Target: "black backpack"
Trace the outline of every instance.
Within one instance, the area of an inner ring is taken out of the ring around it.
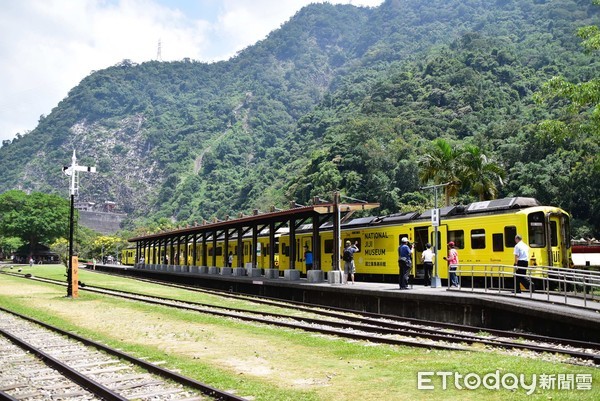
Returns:
[[[353,254],[350,250],[350,247],[349,247],[344,250],[342,258],[345,262],[349,262],[353,260]]]

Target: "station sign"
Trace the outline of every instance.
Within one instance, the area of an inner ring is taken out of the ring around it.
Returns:
[[[437,209],[432,209],[431,218],[431,222],[433,227],[439,227],[440,223],[440,210],[439,208]]]

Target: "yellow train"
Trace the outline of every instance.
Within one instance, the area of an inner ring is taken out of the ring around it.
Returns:
[[[438,228],[438,273],[441,278],[448,278],[448,266],[442,258],[447,255],[447,242],[454,241],[461,264],[513,265],[514,260],[513,251],[515,234],[520,234],[530,249],[530,265],[565,267],[571,266],[570,231],[570,215],[560,208],[540,205],[534,198],[515,197],[489,201],[476,202],[465,206],[453,206],[440,209],[440,220]],[[435,228],[432,224],[431,209],[423,213],[410,212],[384,216],[353,219],[343,224],[341,231],[342,243],[348,240],[358,243],[359,252],[354,255],[357,278],[374,281],[394,281],[398,274],[398,248],[402,237],[407,237],[414,246],[412,274],[418,278],[424,276],[420,256],[426,243],[434,243]],[[223,267],[227,262],[226,255],[233,254],[233,266],[243,266],[251,261],[252,237],[243,237],[243,261],[237,262],[237,240],[229,240],[229,249],[224,253],[222,240],[217,242],[216,252],[218,264]],[[335,264],[333,258],[334,242],[330,224],[321,228],[319,236],[320,266],[313,266],[329,272]],[[283,271],[293,265],[289,258],[290,238],[284,230],[277,233],[274,251],[277,268]],[[306,274],[303,248],[312,246],[312,227],[308,224],[295,232],[297,254],[294,267]],[[202,244],[197,243],[196,260],[192,260],[192,245],[180,246],[179,250],[167,248],[167,255],[172,255],[169,264],[201,265]],[[270,251],[268,234],[258,235],[257,254],[257,268],[268,268]],[[133,265],[135,260],[135,249],[125,249],[122,256],[122,263]],[[212,261],[213,245],[211,241],[207,246],[208,260]],[[150,256],[157,260],[164,261],[164,247],[161,255],[146,255],[145,260]],[[146,253],[156,251],[147,248]]]

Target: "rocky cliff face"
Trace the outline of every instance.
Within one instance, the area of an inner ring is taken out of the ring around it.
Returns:
[[[153,199],[153,190],[163,179],[156,159],[148,157],[148,151],[145,136],[143,115],[139,114],[124,118],[109,125],[98,122],[89,125],[86,121],[80,121],[71,128],[69,137],[63,146],[64,150],[73,149],[78,149],[84,154],[86,160],[94,161],[97,169],[95,174],[82,174],[80,196],[84,200],[111,200],[116,202],[120,210],[128,213],[134,210],[146,208],[149,199]]]

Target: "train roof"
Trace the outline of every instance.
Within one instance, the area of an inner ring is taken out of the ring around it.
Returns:
[[[445,218],[477,214],[507,212],[511,210],[540,206],[542,205],[535,198],[521,197],[513,197],[494,200],[474,202],[466,205],[455,205],[440,208],[440,217]],[[349,221],[341,226],[347,228],[358,226],[388,225],[408,222],[416,220],[424,220],[431,219],[432,209],[428,209],[423,212],[417,212],[413,211],[393,214],[374,218],[360,218]]]
[[[468,205],[467,204],[466,213],[489,212],[487,211],[505,210],[541,206],[540,202],[533,198],[521,197],[514,197],[512,198],[507,198],[485,201],[475,202]]]
[[[474,202],[466,205],[456,205],[440,208],[440,218],[447,218],[480,214],[494,214],[508,212],[512,210],[541,206],[540,202],[533,198],[523,197],[512,197],[494,200]],[[386,225],[401,224],[419,220],[431,220],[432,208],[422,212],[414,211],[402,212],[384,216],[371,216],[352,219],[342,223],[341,227],[344,229],[351,229],[357,227],[374,227],[380,225]],[[312,230],[312,223],[306,223],[297,228],[297,232],[308,232]],[[320,230],[325,230],[330,229],[334,226],[332,222],[327,222],[320,226]],[[285,235],[289,233],[289,228],[285,227],[278,230],[276,236]],[[262,231],[259,235],[263,236],[268,234],[268,228]],[[252,234],[246,233],[243,237],[248,237]],[[236,238],[235,234],[231,237]]]

